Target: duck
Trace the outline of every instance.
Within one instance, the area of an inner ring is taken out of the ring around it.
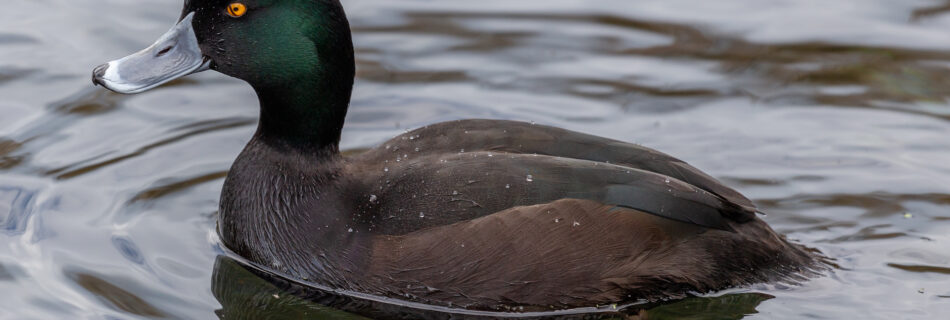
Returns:
[[[129,94],[143,92],[192,73],[211,70],[248,82],[259,98],[260,116],[257,130],[229,170],[221,192],[216,228],[223,246],[244,259],[289,278],[352,291],[436,305],[475,310],[545,310],[578,308],[644,300],[657,301],[752,284],[802,279],[819,265],[820,254],[775,232],[758,215],[759,211],[750,199],[702,171],[674,157],[640,145],[533,123],[503,120],[473,119],[433,124],[407,132],[362,153],[343,155],[338,147],[354,84],[355,64],[352,36],[344,10],[339,0],[186,0],[178,23],[147,49],[93,68],[93,82],[115,92]]]

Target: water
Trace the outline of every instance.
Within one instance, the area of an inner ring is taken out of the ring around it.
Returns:
[[[494,118],[533,121],[639,143],[671,153],[720,178],[755,200],[769,215],[765,218],[775,229],[836,259],[840,269],[800,286],[761,285],[650,307],[651,318],[774,319],[935,319],[950,313],[950,86],[950,1],[696,0],[592,0],[502,1],[344,0],[353,24],[358,52],[358,81],[342,147],[352,150],[372,146],[408,129],[440,121],[465,118]],[[170,27],[180,10],[179,0],[7,0],[0,14],[0,288],[0,319],[256,318],[354,317],[283,292],[219,255],[213,235],[218,194],[227,169],[255,128],[257,101],[247,84],[213,73],[199,74],[146,94],[122,97],[91,86],[88,76],[95,65],[145,47]]]

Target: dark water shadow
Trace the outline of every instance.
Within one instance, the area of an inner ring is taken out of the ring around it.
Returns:
[[[216,260],[212,280],[212,293],[223,307],[215,312],[222,319],[367,319],[468,319],[652,319],[715,319],[720,320],[741,319],[748,315],[757,313],[756,309],[759,304],[775,297],[760,293],[741,293],[710,297],[693,297],[667,302],[643,303],[543,312],[528,312],[522,313],[467,310],[456,308],[434,306],[347,291],[323,289],[283,278],[246,262],[242,259],[221,254]]]
[[[107,277],[90,272],[75,270],[66,270],[64,275],[105,305],[108,306],[114,310],[145,318],[169,318],[170,316],[165,312],[148,303],[145,299],[123,288],[129,286],[126,284],[117,284],[107,279]]]
[[[695,297],[650,309],[645,312],[644,320],[667,319],[696,320],[717,320],[740,319],[759,312],[755,309],[763,302],[775,298],[771,295],[760,293],[741,293],[739,294],[732,294],[715,297]]]
[[[897,231],[888,232],[887,230],[893,229],[894,226],[890,224],[882,224],[880,225],[874,225],[862,228],[855,232],[830,239],[817,241],[823,243],[839,243],[876,240],[882,240],[898,238],[910,236],[908,233]]]
[[[22,34],[10,33],[2,32],[4,33],[0,33],[0,45],[6,46],[10,45],[29,44],[35,44],[40,43],[40,40],[34,37]]]
[[[902,193],[875,192],[862,194],[831,193],[825,194],[800,194],[778,199],[760,199],[756,202],[765,209],[788,211],[792,212],[831,207],[848,207],[862,210],[861,218],[882,218],[900,216],[912,210],[907,203],[916,202],[928,203],[939,206],[950,206],[950,194],[936,193],[922,193],[918,194]]]
[[[913,10],[911,14],[911,21],[917,21],[936,16],[949,12],[950,12],[950,2],[946,2],[941,4],[936,4],[933,6],[924,7]]]
[[[21,155],[14,155],[13,153],[22,147],[22,144],[12,140],[7,140],[0,137],[0,170],[9,169],[15,167],[24,161],[24,157]]]
[[[129,205],[137,203],[150,202],[157,200],[169,195],[185,191],[191,188],[205,183],[215,181],[227,177],[227,171],[217,171],[179,179],[171,179],[160,181],[153,186],[151,186],[139,192],[128,201]]]
[[[40,69],[29,69],[19,68],[4,66],[0,66],[0,84],[10,81],[18,80],[40,72]],[[3,45],[3,36],[4,35],[0,34],[0,45]]]
[[[110,112],[119,107],[124,100],[129,99],[129,96],[122,95],[100,88],[90,86],[83,88],[77,92],[63,99],[53,102],[48,105],[48,110],[59,114],[68,115],[89,116],[102,114]]]
[[[279,288],[240,264],[236,261],[225,256],[219,256],[216,260],[213,273],[212,284],[212,292],[217,300],[221,303],[222,308],[215,311],[220,319],[305,319],[309,318],[320,319],[368,319],[363,317],[326,307],[309,301]]]
[[[950,267],[945,267],[925,265],[913,265],[892,263],[888,263],[887,266],[901,270],[910,272],[921,273],[936,273],[946,275],[950,275]]]
[[[6,265],[0,262],[0,282],[13,282],[24,273],[17,267],[13,265]]]

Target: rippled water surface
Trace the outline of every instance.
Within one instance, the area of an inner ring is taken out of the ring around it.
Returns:
[[[759,285],[652,307],[651,318],[736,319],[938,319],[950,311],[950,2],[927,0],[639,0],[453,1],[395,0],[344,0],[354,28],[358,59],[358,81],[342,144],[345,149],[367,148],[409,128],[450,119],[491,118],[535,121],[643,144],[673,154],[718,177],[751,197],[770,215],[765,219],[777,230],[836,259],[838,269],[801,286]],[[180,11],[180,0],[6,0],[0,14],[0,293],[0,319],[263,318],[356,318],[281,292],[220,256],[213,235],[218,196],[227,169],[256,126],[257,100],[247,85],[216,73],[199,74],[145,94],[124,97],[91,86],[88,75],[95,65],[145,47],[172,25]]]

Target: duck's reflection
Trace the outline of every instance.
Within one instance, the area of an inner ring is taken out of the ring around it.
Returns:
[[[328,305],[335,305],[331,299],[327,299],[329,295],[318,292],[309,293],[301,288],[279,278],[271,276],[243,265],[235,260],[225,256],[219,256],[216,260],[212,278],[212,293],[223,307],[215,312],[220,319],[367,319],[362,317],[328,307],[321,303]]]
[[[216,312],[220,319],[368,319],[363,316],[378,319],[492,319],[504,316],[522,319],[722,319],[740,319],[748,315],[757,313],[756,309],[759,304],[774,297],[761,293],[742,293],[711,297],[693,297],[668,303],[635,305],[617,312],[585,314],[534,314],[528,317],[513,313],[460,314],[444,308],[434,307],[430,310],[396,303],[388,303],[346,296],[300,285],[266,273],[222,254],[217,258],[213,274],[212,293],[223,307]]]

